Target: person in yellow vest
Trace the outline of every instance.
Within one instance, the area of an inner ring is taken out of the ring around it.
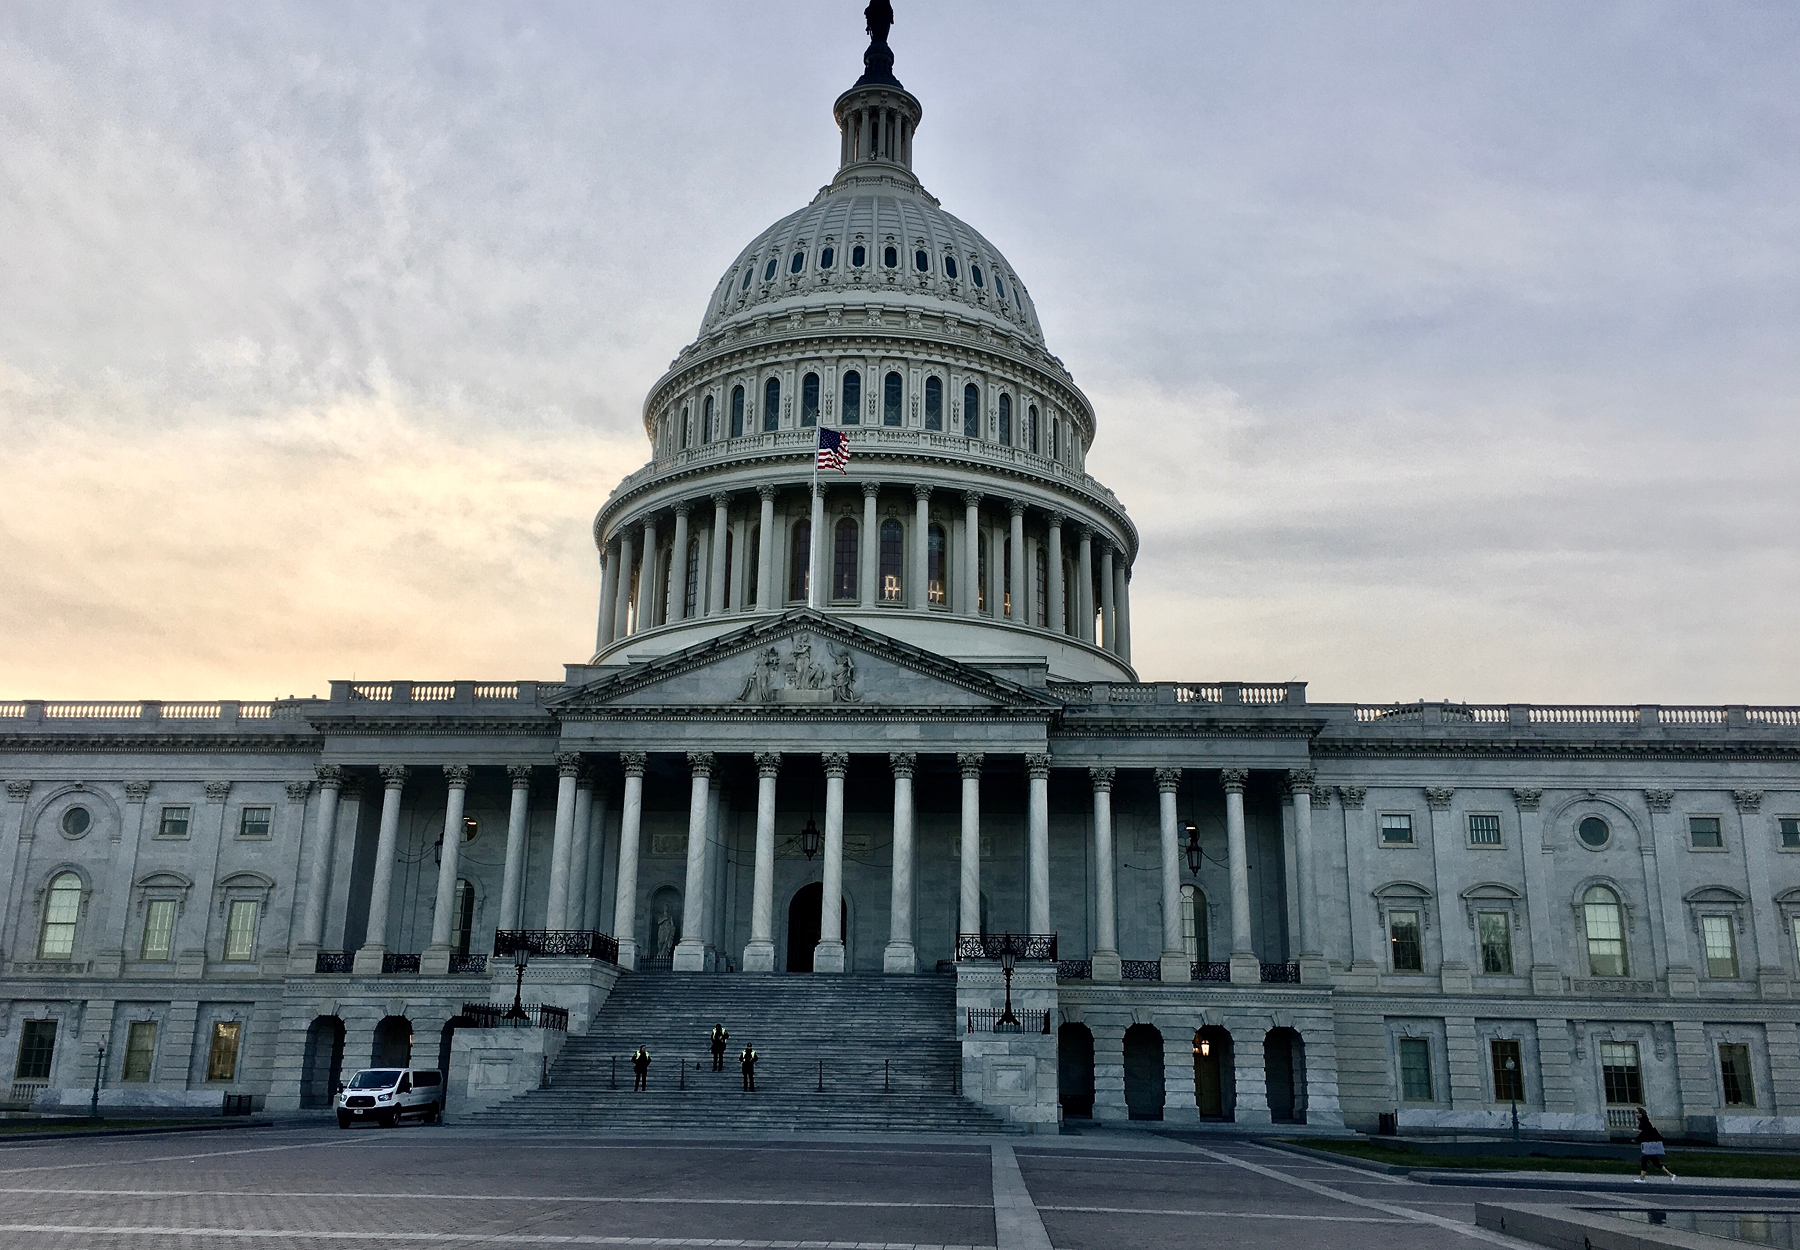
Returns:
[[[742,1051],[740,1058],[740,1064],[744,1091],[755,1092],[755,1065],[759,1056],[752,1046],[747,1044]]]
[[[634,1072],[634,1092],[641,1091],[647,1091],[647,1077],[651,1061],[650,1055],[646,1047],[641,1044],[632,1058],[632,1064]]]

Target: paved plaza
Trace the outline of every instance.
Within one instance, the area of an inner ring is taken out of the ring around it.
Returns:
[[[1127,1131],[1041,1140],[980,1138],[635,1141],[597,1137],[513,1137],[423,1127],[343,1133],[306,1127],[205,1135],[44,1143],[0,1151],[0,1247],[280,1247],[431,1245],[998,1247],[1002,1250],[1113,1250],[1118,1247],[1262,1246],[1365,1247],[1375,1238],[1386,1250],[1525,1243],[1473,1227],[1475,1201],[1551,1201],[1633,1206],[1667,1197],[1425,1185],[1297,1156],[1228,1136],[1196,1143]],[[1706,1206],[1800,1207],[1800,1202],[1707,1198]]]

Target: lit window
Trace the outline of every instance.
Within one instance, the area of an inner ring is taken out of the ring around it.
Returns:
[[[980,532],[977,539],[978,563],[976,583],[977,612],[986,612],[988,604],[987,595],[988,573],[988,540],[986,532]]]
[[[848,426],[860,424],[861,394],[861,374],[855,370],[847,370],[842,378],[842,401],[840,424]]]
[[[954,280],[958,278],[958,269],[957,262],[954,256],[946,254],[943,263],[945,275],[950,279]]]
[[[945,529],[940,525],[930,525],[929,530],[927,552],[927,598],[931,606],[944,607],[947,603],[946,569],[947,543]]]
[[[903,570],[904,536],[902,524],[896,518],[888,518],[882,522],[880,529],[880,563],[881,597],[884,602],[897,603],[903,601]],[[1800,926],[1796,926],[1796,932],[1800,934]]]
[[[1420,914],[1416,911],[1390,911],[1389,916],[1390,944],[1393,970],[1397,972],[1418,972],[1423,971]]]
[[[886,427],[899,427],[902,423],[902,378],[898,372],[890,372],[884,377],[882,423]]]
[[[1702,917],[1702,934],[1709,977],[1716,979],[1736,979],[1739,973],[1734,931],[1731,917],[1722,915],[1709,915]]]
[[[1002,559],[1001,582],[1003,599],[1002,614],[1010,618],[1014,611],[1011,592],[1012,578],[1012,548],[1010,535],[1002,539]]]
[[[238,900],[231,903],[228,915],[223,959],[232,962],[246,962],[253,959],[259,904],[252,900]]]
[[[925,399],[924,428],[929,431],[943,431],[943,389],[941,380],[936,377],[929,377],[925,384]]]
[[[183,838],[188,837],[191,818],[191,808],[187,806],[166,806],[162,808],[158,833],[160,837]]]
[[[851,261],[853,267],[860,268],[866,264],[866,249],[860,244],[853,247]]]
[[[762,429],[766,432],[776,431],[779,427],[780,409],[780,381],[772,377],[766,381],[762,419]]]
[[[998,399],[998,429],[997,438],[999,443],[1004,446],[1010,446],[1012,442],[1012,402],[1009,395],[1003,394]]]
[[[1412,818],[1409,813],[1384,813],[1381,817],[1381,840],[1383,845],[1411,845],[1414,841]]]
[[[68,837],[77,838],[85,834],[91,826],[92,820],[91,815],[85,807],[72,806],[63,813],[60,824],[63,833]]]
[[[1490,1058],[1496,1102],[1525,1102],[1525,1093],[1520,1042],[1516,1039],[1490,1038]]]
[[[978,440],[981,436],[981,402],[979,389],[974,383],[965,385],[963,400],[963,433],[966,438]]]
[[[821,250],[819,265],[822,270],[829,270],[833,268],[835,260],[835,249],[829,245]]]
[[[1587,890],[1583,897],[1590,975],[1597,977],[1622,977],[1627,975],[1628,965],[1623,934],[1622,908],[1612,891],[1603,886],[1593,886]]]
[[[134,1083],[148,1082],[152,1076],[152,1069],[158,1025],[151,1021],[136,1021],[129,1025],[122,1071],[122,1081]]]
[[[81,905],[82,887],[80,878],[73,872],[64,872],[52,880],[47,891],[39,955],[42,959],[66,959],[72,957]]]
[[[978,288],[983,288],[985,285],[981,266],[977,263],[971,264],[971,272],[974,285]]]
[[[767,262],[764,272],[763,281],[767,282],[772,280],[775,275],[778,263],[776,258],[770,257]]]
[[[1514,971],[1510,915],[1504,912],[1484,912],[1478,914],[1478,927],[1483,973],[1491,975],[1512,975]]]
[[[891,245],[884,248],[883,253],[883,266],[889,269],[894,269],[898,267],[898,249]]]
[[[1468,829],[1469,841],[1472,845],[1489,846],[1501,846],[1500,820],[1498,814],[1469,814],[1468,819]]]
[[[859,539],[857,522],[850,517],[842,517],[836,524],[834,534],[834,553],[833,597],[840,600],[855,599],[858,594],[858,567]]]
[[[1410,1102],[1429,1102],[1434,1100],[1429,1040],[1417,1038],[1402,1038],[1399,1043],[1402,1091],[1402,1100]]]
[[[32,1081],[48,1081],[51,1075],[58,1021],[52,1020],[28,1020],[23,1022],[20,1046],[15,1067],[15,1080]]]
[[[220,1021],[213,1024],[208,1060],[206,1081],[231,1083],[235,1077],[242,1023],[235,1021]]]
[[[927,252],[922,249],[915,250],[915,267],[920,273],[929,272],[930,266],[930,258]]]
[[[267,806],[247,806],[241,811],[239,836],[247,838],[266,838],[270,835],[272,823],[272,808]]]
[[[154,899],[147,904],[144,933],[140,953],[142,959],[148,961],[166,961],[171,958],[174,922],[176,915],[176,902],[171,899]]]
[[[685,592],[683,596],[682,613],[684,619],[696,616],[698,606],[700,546],[699,538],[695,537],[690,539],[686,554],[685,565]]]
[[[1718,1047],[1722,1089],[1725,1106],[1755,1106],[1754,1085],[1751,1066],[1749,1046],[1742,1044],[1722,1044]]]
[[[1603,1042],[1599,1045],[1605,1098],[1608,1105],[1639,1106],[1643,1105],[1643,1090],[1638,1048],[1636,1043]]]
[[[1721,848],[1723,844],[1721,823],[1718,817],[1697,816],[1689,818],[1690,837],[1691,845],[1696,848]]]
[[[797,274],[801,272],[804,266],[804,251],[796,251],[792,256],[790,264],[790,273]]]
[[[1783,849],[1800,849],[1800,817],[1782,817],[1779,821],[1780,844]]]
[[[1578,838],[1583,844],[1591,849],[1600,849],[1606,846],[1610,838],[1610,830],[1606,820],[1591,815],[1580,822],[1577,829]]]
[[[791,532],[790,547],[790,569],[789,600],[805,600],[808,595],[810,566],[810,520],[795,521]]]
[[[811,427],[817,424],[820,408],[820,382],[818,374],[809,372],[804,377],[802,383],[802,399],[800,419],[800,426]]]

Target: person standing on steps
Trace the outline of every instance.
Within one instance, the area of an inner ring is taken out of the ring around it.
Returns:
[[[1663,1137],[1651,1122],[1645,1110],[1640,1107],[1637,1112],[1638,1118],[1638,1130],[1635,1140],[1640,1144],[1640,1173],[1636,1183],[1647,1183],[1647,1170],[1653,1166],[1673,1182],[1676,1178],[1675,1174],[1666,1167],[1665,1160],[1666,1147]]]
[[[754,1092],[755,1088],[754,1068],[758,1058],[757,1053],[752,1046],[746,1044],[740,1056],[740,1064],[744,1091]]]
[[[713,1065],[712,1070],[716,1072],[723,1071],[729,1033],[725,1030],[721,1022],[716,1024],[711,1034],[710,1043]]]
[[[651,1061],[650,1055],[646,1047],[641,1044],[632,1058],[632,1064],[634,1072],[634,1092],[642,1091],[647,1092],[647,1077]]]

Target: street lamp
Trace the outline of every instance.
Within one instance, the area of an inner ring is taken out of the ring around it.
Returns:
[[[812,860],[821,848],[822,836],[810,812],[809,818],[800,836],[801,849],[808,861]]]
[[[1518,1095],[1519,1083],[1516,1076],[1517,1066],[1516,1060],[1509,1056],[1505,1061],[1504,1067],[1509,1076],[1509,1093],[1511,1097],[1511,1130],[1512,1140],[1517,1143],[1520,1139],[1518,1107]]]
[[[1003,1014],[996,1023],[995,1032],[1005,1031],[1012,1032],[1021,1031],[1022,1027],[1011,1006],[1010,989],[1016,961],[1016,955],[1011,941],[1003,938],[999,959],[1005,982],[1005,997]]]
[[[514,961],[516,972],[515,1000],[508,1012],[503,1015],[502,1019],[515,1022],[528,1021],[529,1018],[522,1005],[522,980],[529,961],[529,949],[522,944],[514,951]]]
[[[94,1084],[90,1109],[90,1118],[99,1120],[98,1100],[105,1063],[106,1053],[106,1043],[102,1039],[98,1044],[98,1051]]]
[[[1185,855],[1191,874],[1197,878],[1201,869],[1203,858],[1199,840],[1197,826],[1189,822],[1185,827],[1186,838]]]

